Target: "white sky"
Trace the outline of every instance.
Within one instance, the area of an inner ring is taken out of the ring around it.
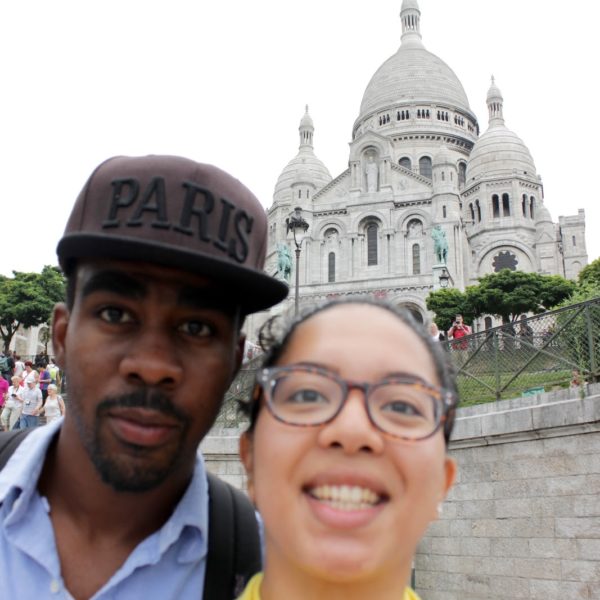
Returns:
[[[307,103],[315,125],[315,151],[334,177],[346,168],[352,127],[365,89],[375,70],[400,47],[400,0],[160,0],[21,0],[1,3],[0,12],[1,99],[0,154],[1,274],[10,275],[12,270],[39,271],[44,264],[56,264],[55,248],[75,197],[96,165],[112,154],[171,153],[218,165],[246,183],[268,207],[278,175],[298,149],[298,125]],[[505,123],[528,145],[545,186],[545,201],[553,218],[585,208],[589,261],[600,256],[600,236],[594,233],[600,214],[596,177],[600,116],[597,106],[600,4],[592,0],[419,0],[424,45],[452,68],[462,82],[482,132],[487,129],[486,95],[492,73],[503,94]]]

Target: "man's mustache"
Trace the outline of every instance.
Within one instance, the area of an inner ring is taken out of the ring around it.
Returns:
[[[154,410],[170,417],[174,418],[185,426],[189,421],[189,416],[174,405],[168,395],[160,391],[149,388],[143,388],[133,392],[117,396],[107,397],[98,404],[96,411],[98,416],[106,413],[113,408],[142,408]]]

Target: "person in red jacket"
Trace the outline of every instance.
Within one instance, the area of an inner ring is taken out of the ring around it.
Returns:
[[[463,322],[463,318],[461,314],[457,314],[455,317],[455,320],[452,326],[448,331],[448,339],[453,340],[459,340],[464,337],[470,335],[472,332],[471,328]],[[468,348],[468,342],[465,340],[459,343],[453,344],[454,349],[464,350]]]

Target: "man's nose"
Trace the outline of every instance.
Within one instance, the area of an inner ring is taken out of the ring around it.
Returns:
[[[120,374],[132,382],[138,382],[146,385],[175,387],[183,380],[183,367],[173,346],[170,333],[158,328],[146,328],[137,334],[136,334],[120,364]]]

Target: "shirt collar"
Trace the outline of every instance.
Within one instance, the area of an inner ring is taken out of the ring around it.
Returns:
[[[4,468],[0,472],[0,504],[7,503],[5,514],[9,515],[6,522],[7,525],[17,520],[26,514],[29,501],[36,488],[43,467],[47,449],[60,428],[63,419],[59,419],[45,426],[33,429],[21,442],[12,455]]]
[[[158,544],[152,544],[156,558],[161,555],[183,535],[188,540],[179,554],[179,561],[184,562],[196,560],[198,555],[206,552],[208,537],[208,484],[202,455],[198,452],[192,478],[184,494],[168,520],[158,532]],[[62,423],[62,418],[47,425],[33,429],[20,443],[4,468],[0,472],[0,503],[8,502],[6,515],[10,512],[9,520],[13,522],[19,519],[26,511],[29,501],[37,486],[48,448],[54,437],[58,432]],[[191,529],[187,532],[183,532],[187,528]]]
[[[0,472],[0,504],[4,501],[13,490],[29,496],[36,487],[44,462],[48,447],[61,426],[62,419],[58,419],[45,426],[35,428],[23,439],[12,455],[4,468]]]

